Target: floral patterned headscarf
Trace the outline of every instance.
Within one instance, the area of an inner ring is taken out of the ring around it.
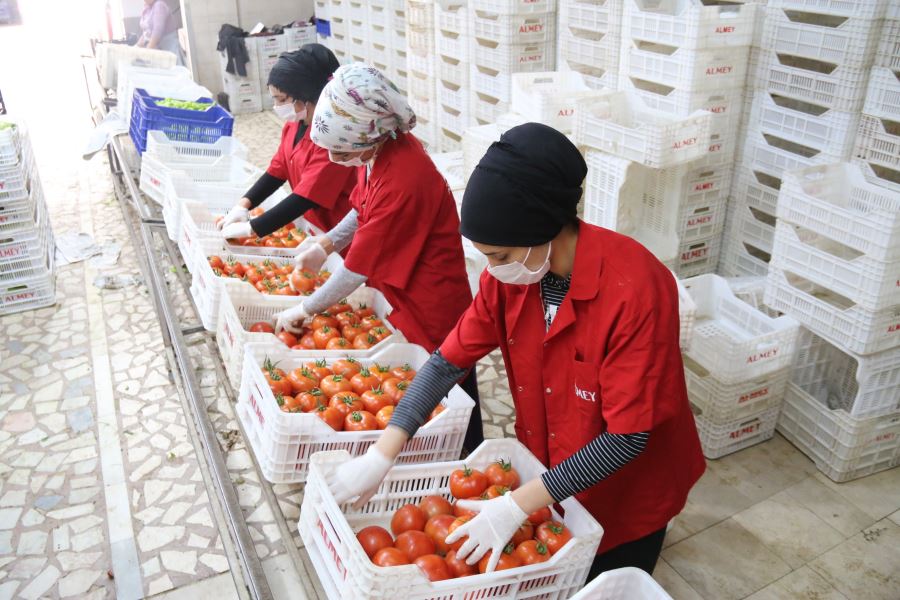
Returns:
[[[416,125],[416,117],[406,98],[378,69],[362,63],[354,63],[337,68],[332,79],[325,87],[316,105],[311,132],[311,140],[319,146],[334,152],[353,152],[371,148],[388,136],[395,137],[396,131],[407,132]]]

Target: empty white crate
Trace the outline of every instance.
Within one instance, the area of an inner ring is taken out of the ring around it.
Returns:
[[[719,381],[700,365],[689,357],[684,356],[685,376],[689,397],[695,414],[714,424],[725,424],[738,420],[743,420],[780,405],[783,400],[785,389],[790,376],[790,368],[783,369],[775,373],[736,383],[726,384]]]
[[[771,253],[765,251],[744,240],[731,238],[730,232],[726,230],[725,234],[726,242],[723,248],[717,270],[721,274],[728,277],[766,277],[768,273],[769,263],[771,259]]]
[[[900,171],[900,120],[894,120],[884,119],[866,114],[860,115],[859,127],[856,133],[855,146],[853,155],[869,164],[882,166],[895,172]]]
[[[621,26],[623,0],[559,0],[559,7],[560,23],[584,32],[596,32],[605,33],[619,30]]]
[[[212,143],[204,143],[170,140],[162,131],[150,130],[147,134],[147,144],[145,155],[149,154],[168,166],[176,166],[180,164],[190,163],[211,164],[223,156],[231,156],[243,159],[247,158],[247,147],[236,138],[229,136],[224,136]]]
[[[774,436],[777,420],[781,406],[775,406],[757,414],[722,424],[715,423],[700,415],[695,415],[695,420],[704,456],[710,459],[716,459],[770,439]]]
[[[595,97],[601,92],[590,89],[586,84],[582,75],[576,72],[540,72],[538,73],[517,73],[512,75],[511,110],[523,116],[529,120],[544,123],[564,133],[572,133],[574,129],[577,100]]]
[[[795,320],[787,316],[772,318],[735,297],[726,280],[719,276],[707,274],[682,281],[697,306],[696,317],[691,347],[687,354],[720,381],[727,384],[758,378],[778,371],[791,365],[794,357],[799,326]]]
[[[895,71],[900,70],[900,9],[897,9],[896,4],[891,4],[895,14],[889,18],[884,20],[879,43],[876,53],[875,60],[875,65],[888,68]]]
[[[650,41],[671,46],[697,48],[751,46],[757,4],[752,3],[740,4],[719,4],[712,2],[707,3],[697,0],[624,0],[624,34],[634,39]]]
[[[676,273],[679,278],[689,278],[704,274],[713,272],[718,265],[722,242],[722,236],[718,234],[701,239],[685,241],[680,241],[677,258],[673,261],[663,261]]]
[[[654,168],[663,168],[682,164],[701,157],[708,151],[711,113],[699,111],[685,117],[677,117],[647,108],[636,95],[626,92],[611,92],[592,98],[580,100],[577,104],[575,136],[578,144],[597,149]]]
[[[569,600],[673,600],[663,588],[647,573],[640,569],[632,567],[626,567],[603,572],[573,596]]]
[[[198,158],[192,161],[166,162],[149,153],[145,153],[141,161],[141,172],[139,180],[140,189],[156,202],[165,205],[166,188],[167,182],[174,179],[183,180],[193,183],[206,183],[244,187],[244,192],[258,179],[262,171],[247,161],[237,156],[225,154],[213,160]],[[231,199],[233,205],[240,196]]]
[[[818,469],[831,479],[839,483],[849,481],[897,466],[900,462],[900,415],[896,414],[866,419],[854,419],[841,410],[830,410],[802,387],[789,382],[777,427],[779,432],[815,462]]]
[[[438,54],[436,62],[437,64],[437,76],[440,80],[463,88],[463,93],[468,94],[469,69],[469,65],[466,60],[443,54]]]
[[[769,0],[767,6],[789,10],[850,17],[883,18],[890,4],[890,0]]]
[[[676,115],[686,115],[698,110],[705,110],[712,113],[711,132],[721,132],[736,128],[739,123],[744,95],[743,88],[723,89],[700,91],[693,91],[681,88],[676,88],[632,77],[624,77],[621,82],[621,88],[636,93],[649,108]]]
[[[508,14],[493,13],[483,7],[480,3],[475,3],[469,13],[469,32],[473,37],[498,43],[515,44],[555,44],[556,38],[556,12]]]
[[[566,71],[575,71],[582,74],[588,86],[596,90],[616,89],[618,77],[618,65],[604,65],[602,66],[578,59],[572,58],[565,54],[560,55],[559,70]]]
[[[307,479],[311,457],[317,452],[340,449],[347,450],[354,456],[362,455],[381,435],[381,431],[337,432],[316,415],[309,413],[287,413],[280,409],[261,368],[266,358],[288,372],[316,359],[316,354],[259,349],[251,343],[246,348],[237,412],[265,478],[272,483],[299,483]],[[474,402],[457,384],[442,402],[446,409],[426,424],[406,443],[398,458],[399,463],[435,462],[459,457],[465,432]],[[418,370],[430,355],[421,347],[409,344],[391,344],[360,362],[365,366],[376,364],[394,366],[408,364]],[[330,364],[336,359],[327,358],[325,363]]]
[[[746,128],[742,128],[744,136],[741,160],[744,165],[778,176],[787,171],[802,169],[819,165],[825,165],[847,159],[846,157],[832,150],[829,145],[819,149],[806,146],[785,138],[774,131],[764,132],[753,123],[748,123]]]
[[[622,46],[620,77],[634,77],[696,92],[739,88],[743,85],[747,73],[749,57],[749,47],[728,47],[708,49],[676,48],[644,41],[624,38]]]
[[[777,206],[781,183],[781,179],[763,171],[739,164],[735,172],[731,193],[731,198],[736,202],[759,209],[768,214],[777,214]]]
[[[539,597],[568,597],[583,585],[603,533],[601,526],[574,497],[560,502],[565,517],[555,515],[572,533],[573,538],[546,562],[524,567],[430,583],[424,573],[414,564],[383,569],[373,564],[355,538],[355,532],[368,525],[388,526],[392,513],[405,504],[418,504],[425,496],[434,494],[449,498],[448,477],[453,470],[465,468],[483,469],[500,457],[512,461],[524,481],[540,477],[546,469],[519,441],[508,439],[485,440],[466,460],[429,464],[408,465],[391,468],[373,499],[357,510],[349,504],[337,505],[328,482],[333,480],[336,469],[351,458],[346,452],[326,452],[313,456],[302,505],[298,529],[328,598],[337,599],[372,600],[386,598],[421,600],[434,598]]]
[[[559,35],[559,51],[561,57],[597,67],[603,67],[607,69],[617,69],[620,53],[621,39],[617,31],[598,32],[590,31],[585,31],[568,26],[562,26]]]
[[[743,240],[764,251],[771,255],[774,241],[776,217],[754,207],[742,205],[737,202],[733,201],[729,209],[727,228],[729,238]]]

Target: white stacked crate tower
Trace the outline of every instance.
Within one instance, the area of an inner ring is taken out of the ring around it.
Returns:
[[[48,213],[30,144],[29,137],[22,123],[0,118],[0,316],[55,304],[54,240]]]
[[[687,166],[680,183],[685,195],[681,199],[677,236],[679,240],[679,257],[673,268],[682,277],[713,271],[718,263],[725,221],[727,198],[731,183],[734,153],[737,145],[746,72],[758,6],[750,3],[723,4],[692,0],[623,0],[623,19],[619,87],[637,96],[650,108],[682,118],[702,109],[712,113],[708,151],[702,158]]]
[[[223,91],[229,96],[229,110],[233,115],[257,112],[263,110],[262,94],[265,87],[265,82],[261,83],[257,42],[259,38],[253,37],[246,37],[244,41],[247,51],[249,60],[246,64],[246,76],[241,76],[237,73],[231,74],[226,71],[227,59],[226,53],[220,51],[220,62],[222,69],[222,75]]]
[[[258,64],[258,74],[261,93],[262,108],[271,108],[274,102],[272,97],[269,93],[267,84],[269,74],[282,53],[287,50],[287,44],[286,35],[281,35],[263,36],[255,37],[257,50]]]
[[[784,172],[788,170],[849,160],[869,77],[888,0],[862,0],[856,3],[837,0],[770,0],[764,10],[761,32],[753,52],[748,82],[752,93],[747,96],[744,123],[732,187],[726,237],[728,241],[718,270],[728,276],[764,276],[767,272],[775,234],[776,203]]]
[[[853,162],[819,161],[813,166],[786,170],[781,175],[776,210],[777,216],[764,301],[774,309],[792,315],[806,328],[801,335],[799,352],[778,425],[780,431],[815,462],[819,470],[839,483],[900,465],[900,177],[900,25],[900,6],[895,2],[863,2],[851,4],[821,1],[816,6],[853,25],[855,20],[860,31],[832,49],[847,50],[854,47],[865,53],[856,64],[868,64],[873,59],[868,53],[875,46],[874,68],[844,68],[841,81],[830,87],[819,85],[850,116],[840,120],[858,122],[855,138],[838,137],[830,140],[844,161],[846,144],[853,144]]]
[[[327,0],[328,7],[330,35],[328,39],[328,46],[334,53],[336,57],[341,64],[347,64],[350,60],[350,39],[349,35],[350,5],[349,0]]]
[[[437,123],[436,127],[437,145],[441,152],[454,152],[462,150],[462,140],[465,130],[474,123],[470,107],[469,80],[469,28],[468,7],[465,2],[454,4],[442,2],[435,6],[436,74]],[[448,0],[455,3],[460,0]]]
[[[439,101],[436,96],[436,82],[437,66],[435,26],[436,22],[436,0],[408,0],[406,6],[407,85],[406,89],[409,102],[416,115],[415,135],[429,151],[439,151],[437,131],[437,122]]]
[[[470,3],[468,15],[470,111],[476,125],[495,123],[499,116],[510,110],[512,74],[526,72],[546,72],[554,70],[556,50],[556,0],[484,0]]]
[[[371,64],[369,53],[369,40],[373,31],[368,22],[368,0],[347,0],[348,22],[348,36],[349,40],[348,51],[348,62],[360,62]]]
[[[624,0],[559,0],[558,53],[558,69],[581,72],[587,85],[594,89],[615,89],[618,84],[618,76],[622,27],[622,13]]]
[[[392,48],[392,15],[391,2],[387,0],[370,0],[365,2],[367,30],[366,29],[367,62],[381,71],[384,75],[390,79]]]
[[[389,77],[398,89],[404,92],[408,90],[407,38],[406,27],[406,0],[388,0],[389,11],[390,43],[390,73]]]

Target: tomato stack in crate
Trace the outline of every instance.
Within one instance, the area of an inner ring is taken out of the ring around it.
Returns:
[[[791,170],[849,160],[866,93],[867,83],[876,53],[888,2],[884,0],[845,2],[838,0],[773,0],[760,9],[764,14],[758,45],[751,57],[741,146],[738,151],[726,235],[727,243],[719,269],[726,276],[766,276],[771,258],[775,234],[776,204],[784,173]]]
[[[704,453],[710,459],[718,458],[771,438],[774,433],[795,353],[800,324],[788,316],[773,317],[736,297],[726,280],[712,273],[686,279],[683,283],[696,306],[695,319],[690,347],[684,353],[686,383]]]
[[[789,314],[809,330],[803,337],[797,366],[793,375],[779,428],[831,478],[842,482],[896,465],[900,459],[900,441],[897,427],[900,417],[900,195],[894,190],[868,182],[859,163],[839,163],[785,172],[777,207],[778,218],[764,301],[775,310]]]
[[[559,70],[580,73],[589,87],[596,90],[617,88],[621,38],[623,0],[559,0],[558,66]]]
[[[390,344],[359,358],[345,357],[346,353],[293,352],[266,344],[247,343],[244,348],[243,370],[237,411],[265,478],[272,483],[302,482],[306,480],[312,455],[321,451],[342,449],[354,456],[362,455],[376,441],[408,384],[430,355],[422,347],[402,343]],[[456,459],[460,454],[466,429],[474,402],[458,385],[454,387],[430,419],[404,447],[398,459],[399,463],[424,463]]]
[[[0,315],[24,311],[55,304],[54,236],[51,229],[48,212],[27,131],[21,122],[0,117]]]
[[[409,599],[513,597],[518,598],[569,597],[583,586],[603,533],[599,524],[573,497],[561,502],[563,517],[547,507],[529,516],[505,550],[494,573],[484,573],[487,557],[471,569],[455,558],[454,544],[447,548],[445,533],[463,524],[465,517],[453,519],[452,510],[462,516],[461,508],[450,503],[466,494],[478,497],[483,489],[489,498],[507,486],[516,487],[515,474],[521,484],[540,476],[546,468],[520,443],[511,439],[487,440],[463,461],[394,466],[374,496],[359,508],[336,502],[330,482],[339,466],[351,458],[346,452],[322,452],[312,457],[298,528],[328,599],[405,598]]]

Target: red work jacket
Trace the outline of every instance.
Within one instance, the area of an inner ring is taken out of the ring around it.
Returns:
[[[639,456],[606,479],[575,496],[604,527],[599,553],[662,529],[684,507],[688,492],[704,471],[705,463],[687,396],[679,344],[678,294],[672,274],[648,251],[633,240],[612,231],[581,223],[569,291],[547,332],[539,284],[524,286],[503,284],[485,272],[481,277],[479,294],[441,347],[442,356],[457,366],[468,367],[499,345],[503,354],[516,411],[516,436],[550,469],[605,432],[620,434],[650,431],[647,446]]]
[[[365,166],[358,168],[358,182],[350,203],[358,212],[359,225],[345,259],[345,266],[352,271],[367,276],[367,284],[380,290],[393,307],[390,320],[410,341],[432,351],[442,342],[473,299],[468,282],[455,202],[446,182],[436,168],[419,141],[412,134],[398,134],[397,139],[388,141],[382,148],[367,179]]]
[[[339,223],[350,209],[349,197],[356,184],[356,174],[354,169],[342,166],[332,162],[329,158],[328,151],[316,145],[311,141],[309,127],[295,147],[294,141],[300,122],[289,122],[283,127],[281,142],[269,165],[267,172],[274,177],[288,181],[292,192],[310,200],[318,205],[305,213],[304,218],[326,232]]]

